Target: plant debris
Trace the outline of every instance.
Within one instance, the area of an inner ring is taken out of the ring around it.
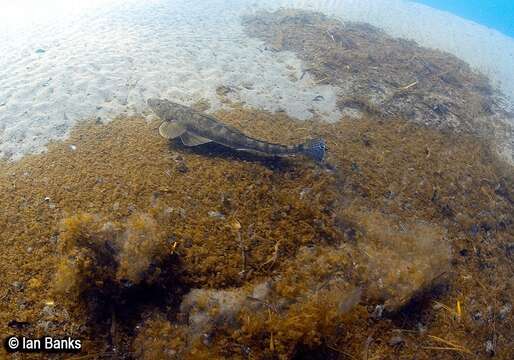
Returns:
[[[291,145],[309,137],[324,137],[329,149],[324,167],[301,158],[275,159],[237,152],[212,143],[189,149],[176,140],[169,143],[158,134],[159,123],[137,117],[116,119],[108,123],[85,121],[74,128],[67,140],[51,144],[47,153],[28,156],[15,163],[0,162],[0,281],[6,285],[0,295],[0,332],[3,339],[9,335],[79,337],[85,345],[77,358],[196,359],[224,358],[253,359],[441,358],[477,356],[513,359],[513,304],[514,182],[512,166],[500,160],[483,135],[492,134],[479,118],[503,115],[486,80],[453,57],[389,37],[369,26],[339,23],[312,13],[265,14],[246,19],[246,26],[278,50],[295,50],[311,68],[305,70],[318,82],[345,86],[356,96],[340,98],[341,109],[354,109],[359,119],[347,117],[336,123],[309,121],[299,123],[282,112],[273,114],[235,105],[215,116],[255,138]],[[225,96],[231,89],[219,87],[218,95]],[[54,354],[56,359],[69,357],[65,354]],[[39,354],[24,354],[28,360]]]
[[[157,125],[138,118],[119,119],[105,125],[87,121],[76,128],[67,141],[53,143],[46,154],[29,156],[16,163],[1,163],[0,182],[2,241],[0,269],[3,284],[20,284],[1,297],[2,334],[77,336],[85,339],[82,354],[98,359],[104,354],[130,355],[139,358],[185,358],[214,357],[292,358],[317,351],[335,356],[344,353],[359,357],[371,330],[377,329],[365,350],[369,357],[392,353],[408,356],[436,351],[486,353],[484,343],[492,338],[488,325],[494,323],[495,357],[508,359],[513,353],[509,336],[512,313],[505,304],[512,304],[512,262],[506,250],[512,242],[512,173],[481,143],[471,137],[445,134],[400,120],[362,119],[331,124],[316,122],[297,123],[282,113],[272,114],[238,108],[217,114],[222,120],[256,137],[288,143],[310,136],[324,136],[329,146],[330,171],[299,158],[281,161],[242,154],[217,146],[186,148],[177,143],[167,144],[156,132]],[[446,304],[461,302],[460,319],[445,310],[432,308],[433,300]],[[402,346],[390,345],[391,331],[399,326],[411,331],[402,334]],[[449,333],[454,351],[437,349],[451,347],[426,336],[446,339]],[[178,157],[189,165],[187,174],[176,171]],[[478,311],[485,314],[480,323],[471,317]],[[457,253],[464,248],[473,249],[465,258]],[[44,197],[49,197],[56,208],[48,208]],[[480,224],[474,237],[469,234],[473,225]],[[69,143],[77,144],[77,151],[69,152]],[[421,320],[426,331],[417,332]],[[351,170],[354,163],[359,164],[359,172]],[[225,216],[212,218],[210,212]]]
[[[415,42],[393,38],[377,28],[365,23],[344,23],[319,13],[296,10],[280,10],[273,13],[262,11],[242,19],[248,35],[262,39],[272,51],[294,51],[305,63],[304,77],[308,73],[316,84],[323,83],[339,87],[338,106],[342,113],[350,117],[360,117],[364,114],[380,115],[387,118],[402,118],[436,128],[478,135],[496,143],[498,147],[497,151],[514,164],[514,114],[507,112],[502,105],[502,96],[494,90],[486,77],[471,70],[465,62],[450,54],[418,46]]]

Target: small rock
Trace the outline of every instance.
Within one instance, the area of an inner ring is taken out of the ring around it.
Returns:
[[[249,90],[253,90],[254,88],[254,87],[253,83],[249,82],[245,82],[241,85],[246,89]]]
[[[255,286],[253,290],[252,296],[254,299],[258,299],[262,301],[264,301],[268,295],[270,291],[270,283],[268,282],[264,282]]]
[[[233,91],[230,87],[222,85],[222,86],[217,87],[216,90],[217,95],[221,97],[224,96],[225,96],[229,93]]]
[[[481,312],[479,311],[477,311],[472,314],[472,316],[473,320],[478,321],[480,321],[481,320],[483,316]]]
[[[22,321],[16,320],[11,320],[10,322],[9,320],[8,327],[9,327],[17,329],[24,329],[30,326],[30,323],[26,321],[20,320]]]
[[[205,333],[204,333],[202,337],[202,343],[206,346],[210,346],[213,340],[211,334]]]
[[[495,193],[505,198],[510,199],[511,199],[508,189],[508,188],[504,182],[502,181],[500,184],[499,182],[495,188]]]
[[[20,281],[16,281],[12,283],[13,288],[17,291],[20,291],[24,289],[24,287],[23,283],[19,282]]]
[[[393,199],[396,195],[393,191],[389,190],[384,193],[384,197],[388,199]]]
[[[219,219],[225,219],[225,216],[221,213],[217,211],[209,211],[208,213],[209,217]]]
[[[434,303],[432,306],[432,307],[434,310],[438,310],[442,308],[442,304],[438,303]]]
[[[252,356],[252,351],[250,347],[242,345],[241,348],[242,353],[244,356],[244,358],[254,358],[254,356]]]
[[[55,314],[55,307],[51,305],[45,305],[41,312],[42,315],[46,317],[53,317]]]
[[[54,235],[50,237],[49,241],[53,244],[55,244],[53,245],[57,244],[59,238],[58,235]]]
[[[452,217],[453,215],[453,211],[449,204],[444,204],[441,209],[441,212],[443,216],[448,217]]]
[[[37,327],[43,330],[43,332],[47,333],[51,331],[56,329],[57,325],[54,321],[44,320],[42,320],[37,323]]]
[[[27,249],[27,253],[30,253],[28,254],[32,253],[33,249],[32,247],[28,247]]]
[[[510,258],[513,257],[514,253],[514,244],[510,244],[508,245],[507,246],[505,252],[506,253],[506,257]]]
[[[480,225],[481,229],[485,231],[484,232],[488,233],[489,232],[493,229],[493,226],[490,224],[486,222],[482,222]]]
[[[402,346],[405,342],[405,341],[402,337],[397,335],[397,336],[392,337],[389,341],[389,345],[392,346]]]
[[[495,355],[495,351],[493,341],[489,340],[487,340],[485,344],[485,350],[487,354],[487,355],[491,356],[491,357]]]
[[[171,155],[171,158],[176,162],[181,162],[185,159],[180,155],[175,153]]]
[[[508,303],[504,305],[503,305],[500,310],[498,316],[499,319],[501,320],[505,320],[512,309],[512,304]]]
[[[69,146],[70,150],[75,151],[77,149],[76,145],[70,144]]]
[[[479,233],[480,229],[478,225],[477,224],[473,224],[471,227],[470,231],[472,236],[475,236]]]
[[[305,196],[306,195],[311,191],[311,188],[305,188],[301,190],[300,195],[300,199],[303,199]]]
[[[418,322],[417,325],[418,333],[419,331],[420,335],[423,335],[427,330],[427,328],[420,322]]]
[[[382,316],[384,308],[384,305],[382,304],[376,306],[371,316],[375,319],[380,319]]]
[[[177,171],[179,171],[181,173],[187,173],[188,171],[189,170],[184,162],[180,162],[176,167]]]
[[[173,349],[166,349],[165,351],[168,356],[169,354],[169,357],[174,358],[176,357],[177,353],[178,352]]]
[[[27,307],[27,301],[23,299],[18,299],[17,301],[16,299],[16,304],[19,310],[25,310]]]
[[[179,215],[183,218],[187,217],[186,216],[186,210],[182,208],[177,208],[176,210]]]
[[[432,106],[432,110],[437,114],[441,116],[447,115],[449,111],[448,107],[443,104],[434,104],[436,105]]]

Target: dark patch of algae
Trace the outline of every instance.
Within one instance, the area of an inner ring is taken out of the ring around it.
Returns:
[[[487,147],[468,136],[457,137],[403,122],[368,119],[331,124],[293,121],[284,115],[238,109],[217,115],[255,137],[288,144],[312,135],[327,138],[331,172],[303,160],[269,161],[238,154],[210,145],[189,149],[158,137],[157,125],[138,118],[118,119],[106,125],[87,122],[76,127],[67,141],[52,144],[46,154],[27,157],[18,162],[0,164],[0,278],[1,334],[72,336],[84,338],[84,348],[77,358],[128,357],[149,359],[172,358],[233,358],[414,359],[487,357],[489,341],[497,359],[513,358],[512,327],[513,220],[512,171],[494,159]]]

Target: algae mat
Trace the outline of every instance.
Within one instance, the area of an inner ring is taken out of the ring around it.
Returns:
[[[118,119],[106,125],[88,121],[77,126],[67,141],[52,144],[46,154],[29,156],[16,163],[2,163],[0,175],[0,219],[1,333],[36,337],[44,335],[81,337],[85,346],[77,358],[127,357],[132,358],[413,358],[481,357],[493,351],[498,358],[512,358],[512,279],[513,230],[512,169],[498,162],[487,147],[469,136],[458,137],[400,121],[383,121],[379,119],[346,120],[333,124],[294,121],[283,114],[236,109],[218,114],[221,119],[256,137],[280,143],[292,143],[313,135],[325,137],[329,146],[328,167],[321,167],[301,159],[282,160],[264,159],[209,145],[191,149],[160,139],[156,124],[138,118]]]

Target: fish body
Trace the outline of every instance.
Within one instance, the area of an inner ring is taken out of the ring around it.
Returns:
[[[265,155],[278,156],[285,156],[304,155],[318,162],[323,160],[326,150],[324,139],[315,139],[309,140],[304,143],[290,146],[271,143],[252,138],[246,135],[237,129],[221,122],[214,117],[198,111],[186,106],[163,99],[157,99],[153,98],[148,100],[148,104],[155,114],[163,120],[159,130],[161,136],[170,139],[180,137],[184,145],[189,146],[195,146],[210,142],[212,141],[236,150],[253,152]]]

